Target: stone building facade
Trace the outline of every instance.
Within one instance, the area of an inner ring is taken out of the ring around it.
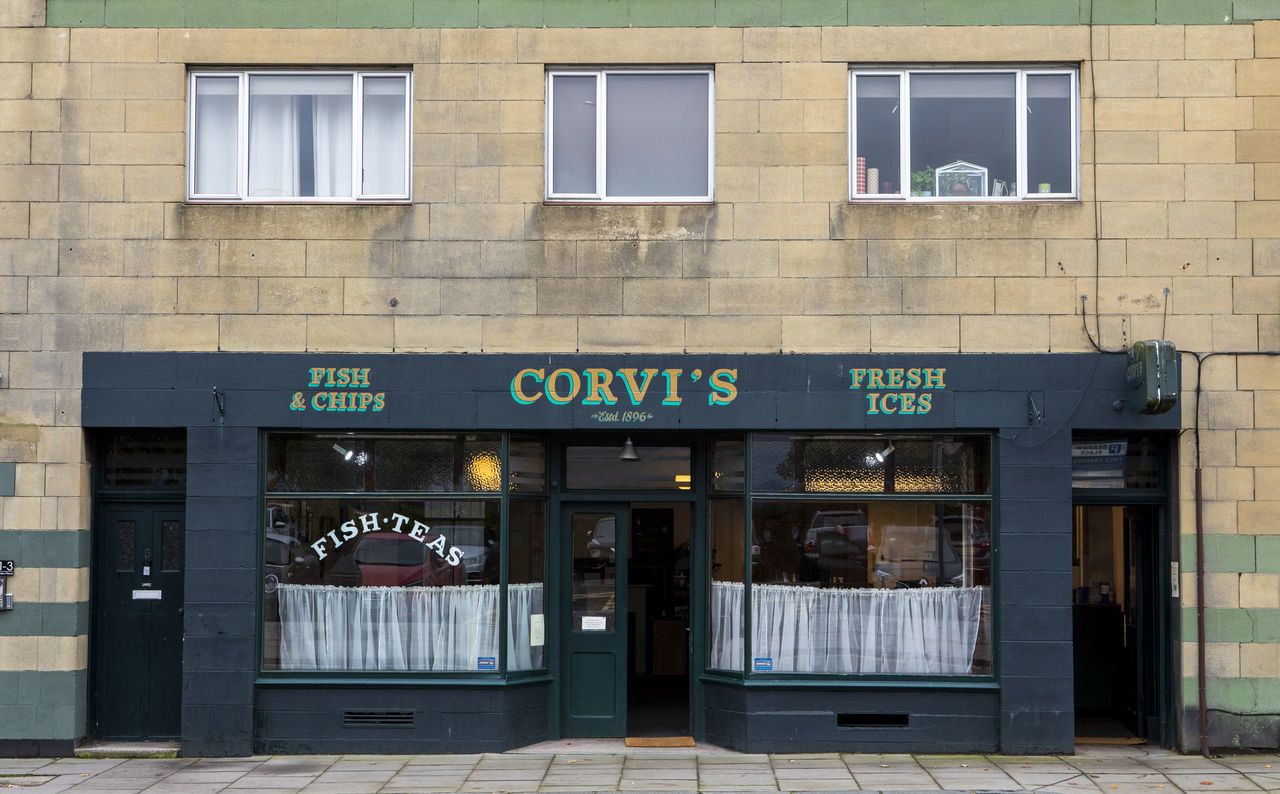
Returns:
[[[1266,1],[1030,3],[861,0],[571,3],[548,0],[244,3],[8,0],[0,12],[0,559],[15,559],[14,610],[0,614],[0,750],[52,752],[88,736],[93,475],[81,405],[86,352],[665,354],[895,354],[1084,353],[1124,349],[1139,339],[1170,339],[1181,352],[1182,385],[1172,518],[1181,572],[1174,654],[1179,747],[1198,747],[1194,463],[1203,462],[1205,676],[1211,746],[1277,746],[1280,721],[1280,356],[1280,306],[1280,20],[1280,7]],[[1078,64],[1080,200],[1009,203],[861,203],[849,201],[849,71],[852,64]],[[188,69],[250,66],[407,66],[412,68],[412,202],[374,205],[215,205],[186,202]],[[558,205],[544,200],[546,70],[557,65],[710,65],[714,75],[714,203],[681,205]]]

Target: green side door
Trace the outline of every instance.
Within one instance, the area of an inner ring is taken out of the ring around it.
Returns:
[[[563,649],[562,690],[563,735],[567,737],[623,737],[626,731],[628,621],[626,552],[628,513],[624,505],[566,505],[561,509],[564,556],[561,569],[571,574],[565,577],[561,604]]]
[[[183,511],[182,505],[130,504],[103,506],[99,512],[94,579],[93,721],[95,738],[118,740],[158,740],[179,738],[183,625]]]

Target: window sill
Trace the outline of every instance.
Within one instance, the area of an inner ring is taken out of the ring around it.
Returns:
[[[196,199],[188,198],[183,201],[183,205],[194,206],[233,206],[237,207],[250,206],[328,206],[341,207],[364,206],[405,206],[413,204],[412,199],[368,199],[364,200],[350,199],[326,200],[307,200],[303,199],[291,200],[246,200],[214,199]]]
[[[961,206],[965,207],[994,206],[1006,207],[1011,206],[1056,204],[1080,204],[1084,203],[1080,197],[1055,197],[1016,199],[988,199],[984,200],[938,199],[930,197],[914,197],[909,199],[897,198],[873,199],[868,198],[858,199],[847,199],[846,203],[850,206],[864,205],[889,206],[895,205],[904,206],[926,205],[931,206]]]
[[[904,676],[896,678],[872,678],[852,675],[848,676],[805,674],[765,677],[756,674],[749,678],[744,678],[733,672],[705,672],[700,678],[701,682],[755,689],[801,689],[906,690],[928,689],[933,690],[998,691],[1001,684],[991,676],[975,676],[968,680],[951,677],[920,677]]]
[[[327,676],[283,675],[260,675],[255,678],[254,686],[273,687],[331,687],[336,688],[359,687],[508,687],[550,683],[553,679],[546,673],[505,678],[497,674],[490,676],[458,675],[454,677],[443,675],[434,677],[410,674],[392,674],[376,675],[352,673]]]
[[[717,203],[715,199],[662,199],[648,200],[606,199],[596,200],[543,198],[543,206],[637,206],[641,207],[652,206],[713,206]]]

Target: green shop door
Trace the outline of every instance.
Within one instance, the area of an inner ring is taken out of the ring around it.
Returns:
[[[180,729],[183,578],[182,574],[184,511],[180,504],[138,504],[105,504],[99,509],[94,567],[94,623],[92,709],[95,738],[115,740],[147,740],[178,739]]]
[[[561,604],[563,649],[562,690],[563,735],[567,737],[623,737],[626,731],[628,621],[626,548],[628,513],[624,505],[565,505],[562,509],[564,552],[562,570],[567,571]]]

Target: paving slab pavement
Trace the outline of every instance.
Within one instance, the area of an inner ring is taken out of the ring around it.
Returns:
[[[737,753],[721,748],[624,748],[620,742],[572,740],[546,743],[503,754],[434,755],[264,756],[227,759],[109,759],[0,759],[0,792],[42,793],[93,792],[100,794],[205,794],[263,792],[278,794],[400,794],[486,792],[509,794],[611,792],[848,792],[858,791],[1095,792],[1102,794],[1280,791],[1280,754],[1248,754],[1208,759],[1147,747],[1083,747],[1073,756],[932,755],[831,753],[762,755]]]

